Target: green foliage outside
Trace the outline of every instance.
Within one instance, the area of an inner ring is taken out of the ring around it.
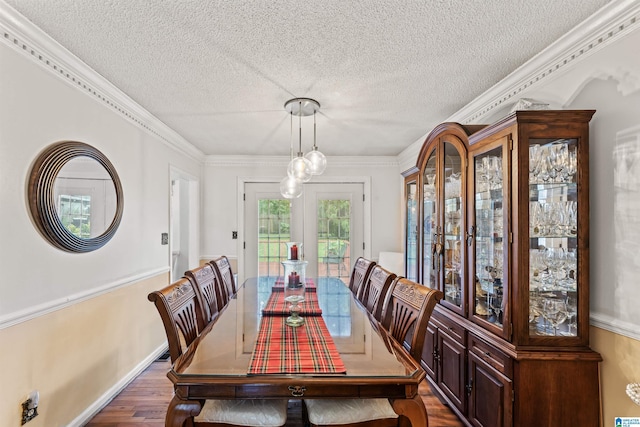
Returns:
[[[259,240],[258,255],[260,259],[286,256],[286,242],[290,241],[290,204],[289,200],[263,199],[259,201]],[[350,237],[350,215],[351,204],[350,200],[321,200],[318,206],[318,256],[323,257],[341,256],[348,245]]]

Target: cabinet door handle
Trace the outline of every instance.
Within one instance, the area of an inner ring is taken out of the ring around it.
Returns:
[[[473,238],[475,231],[475,226],[471,226],[469,230],[465,233],[466,235],[467,246],[469,246],[469,248],[472,244]]]
[[[465,387],[466,390],[468,395],[470,395],[472,391],[473,385],[472,387],[473,380],[471,379],[467,385]]]
[[[440,258],[443,254],[444,242],[444,233],[442,232],[442,228],[438,226],[436,229],[436,233],[434,233],[434,241],[432,262],[433,270],[438,271],[440,263]],[[437,263],[435,262],[437,258]]]

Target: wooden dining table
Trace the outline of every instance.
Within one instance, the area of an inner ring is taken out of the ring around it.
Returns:
[[[269,372],[265,374],[250,372],[261,329],[261,323],[266,317],[263,312],[274,292],[279,292],[274,277],[247,278],[214,323],[208,325],[182,356],[176,360],[167,375],[174,385],[175,394],[169,405],[166,418],[166,426],[179,427],[190,417],[198,416],[205,399],[284,399],[389,398],[396,413],[406,417],[414,427],[428,426],[426,408],[418,393],[418,386],[425,377],[425,373],[418,363],[373,319],[341,280],[334,278],[317,278],[305,293],[314,292],[321,312],[322,322],[327,328],[330,347],[337,350],[338,365],[345,370],[341,372]],[[310,325],[321,319],[304,318]],[[293,357],[282,351],[282,359]]]

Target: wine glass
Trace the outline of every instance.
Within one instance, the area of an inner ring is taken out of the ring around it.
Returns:
[[[561,299],[552,298],[548,298],[544,300],[543,312],[543,316],[551,325],[553,329],[553,336],[557,335],[558,326],[566,320],[568,315],[566,307],[566,303]]]
[[[539,144],[532,144],[529,148],[529,180],[531,184],[537,183],[538,179],[539,168],[541,149]]]
[[[573,295],[573,296],[569,295],[566,299],[566,306],[567,318],[569,322],[568,325],[568,334],[572,336],[577,336],[577,296]],[[571,331],[575,328],[575,333]]]

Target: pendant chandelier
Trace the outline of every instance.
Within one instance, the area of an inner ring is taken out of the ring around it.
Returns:
[[[290,146],[290,162],[287,168],[287,176],[280,182],[280,190],[283,197],[290,199],[299,197],[303,191],[303,183],[309,181],[313,175],[319,175],[323,173],[326,167],[326,157],[318,150],[316,140],[316,112],[320,109],[320,105],[316,100],[308,98],[294,98],[287,101],[284,106],[286,111],[290,114],[291,129]],[[305,155],[302,150],[302,117],[313,115],[313,145],[311,150]],[[298,116],[298,151],[295,158],[293,148],[293,116]]]

